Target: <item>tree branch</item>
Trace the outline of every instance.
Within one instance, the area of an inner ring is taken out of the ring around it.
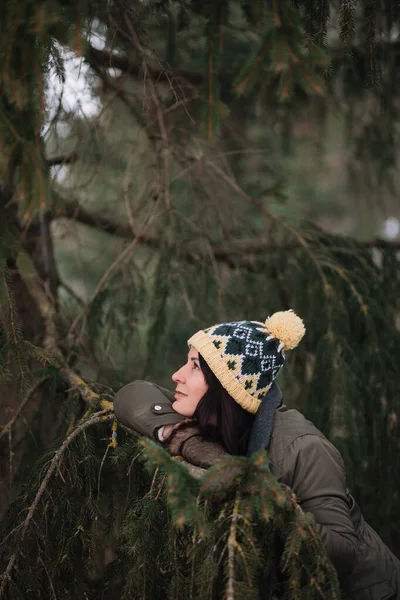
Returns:
[[[213,247],[214,258],[219,262],[225,263],[232,268],[240,266],[254,272],[256,268],[252,255],[267,254],[271,252],[290,252],[297,248],[299,244],[275,244],[267,243],[261,239],[239,239],[217,247]],[[133,237],[130,225],[118,223],[98,212],[86,210],[76,200],[72,201],[61,198],[64,208],[64,213],[58,213],[56,217],[64,217],[113,235],[128,239]],[[389,248],[400,249],[400,240],[387,241],[377,238],[367,240],[360,240],[359,244],[371,249],[373,248],[382,249]],[[189,262],[199,264],[201,250],[187,249],[180,255]],[[141,234],[139,243],[155,250],[160,249],[160,244],[157,239]]]
[[[87,61],[92,67],[103,68],[115,68],[127,74],[137,77],[143,74],[142,64],[129,58],[126,54],[117,53],[105,49],[101,50],[89,46],[86,56]],[[164,81],[170,84],[171,79],[178,81],[182,84],[186,83],[192,86],[198,86],[202,85],[207,74],[204,72],[178,69],[170,70],[166,65],[164,69],[157,60],[154,63],[149,65],[153,77],[160,81]],[[364,49],[355,45],[345,48],[333,48],[328,51],[328,55],[332,69],[337,72],[343,64],[353,65],[353,69],[362,68],[362,64],[366,64],[367,57]],[[400,42],[396,41],[381,41],[376,44],[376,52],[387,56],[389,53],[395,56],[400,55]],[[226,73],[222,75],[221,82],[228,86],[232,86],[232,73]]]
[[[204,475],[206,473],[206,469],[203,468],[188,462],[185,460],[180,460],[180,463],[184,465],[192,476],[197,479],[201,479]],[[118,421],[118,426],[131,436],[136,437],[141,437],[141,434],[119,422]]]
[[[45,375],[47,376],[42,377],[35,382],[30,388],[26,394],[24,398],[11,420],[6,424],[0,426],[0,439],[10,430],[21,414],[26,405],[37,389],[45,380],[49,378],[49,375]]]
[[[46,158],[46,162],[49,167],[61,165],[70,164],[76,162],[78,158],[78,156],[77,152],[74,152],[68,155],[57,155],[53,157]]]
[[[82,431],[95,424],[108,421],[115,418],[113,414],[104,414],[108,412],[107,410],[95,413],[85,422],[77,426],[75,430],[69,435],[55,452],[54,456],[51,461],[44,478],[28,511],[27,515],[20,528],[21,529],[20,544],[21,544],[26,534],[34,513],[47,486],[55,470],[58,468],[65,451],[71,443]],[[2,595],[9,579],[17,558],[17,551],[10,558],[6,568],[1,577],[2,583],[0,590],[0,596]]]
[[[94,228],[106,233],[113,234],[119,237],[130,239],[133,237],[132,229],[130,225],[118,223],[100,213],[101,212],[90,211],[81,206],[77,200],[70,200],[60,197],[60,199],[64,208],[63,212],[58,212],[56,216],[59,217],[64,217]],[[146,240],[145,243],[151,244],[151,240]]]
[[[125,55],[106,50],[99,50],[90,45],[86,55],[87,60],[91,67],[114,68],[126,73],[135,76],[143,75],[143,67],[142,63],[133,61]],[[204,73],[193,71],[186,71],[178,69],[170,70],[166,67],[161,69],[159,62],[158,64],[151,65],[152,76],[158,80],[165,81],[169,84],[171,79],[179,80],[180,84],[187,82],[195,86],[201,85],[204,79]]]
[[[44,290],[39,277],[28,257],[27,261],[30,265],[29,273],[24,272],[24,269],[20,269],[20,274],[39,311],[44,323],[45,332],[43,346],[46,353],[43,358],[52,360],[59,369],[61,375],[70,383],[72,387],[77,389],[84,401],[89,404],[93,404],[101,400],[101,395],[97,393],[76,373],[69,367],[59,347],[58,326],[58,316],[55,303]],[[20,253],[21,257],[24,258],[25,252],[21,246]]]

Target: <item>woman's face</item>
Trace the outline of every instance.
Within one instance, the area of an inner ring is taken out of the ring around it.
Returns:
[[[200,367],[198,351],[191,346],[188,356],[187,362],[176,372],[172,375],[172,379],[176,385],[175,397],[175,401],[172,405],[173,409],[180,414],[186,417],[192,417],[200,400],[208,389],[203,373]]]

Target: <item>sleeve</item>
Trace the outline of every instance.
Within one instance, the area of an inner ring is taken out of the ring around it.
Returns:
[[[178,424],[186,418],[179,414],[171,407],[175,397],[172,392],[153,383],[140,380],[136,380],[128,384],[118,391],[114,399],[114,410],[116,418],[124,425],[135,430],[140,434],[149,437],[153,439],[157,439],[156,432],[158,428],[168,424]]]
[[[172,432],[169,438],[165,441],[164,446],[169,453],[173,455],[179,455],[192,464],[201,467],[205,469],[211,466],[220,458],[228,454],[224,447],[216,442],[207,440],[202,437],[195,423],[191,420],[187,420],[175,428]]]
[[[351,519],[347,493],[345,471],[342,459],[339,453],[328,440],[313,434],[308,434],[295,439],[289,447],[284,457],[282,482],[288,485],[293,490],[302,509],[313,514],[316,524],[316,529],[321,537],[328,555],[336,569],[341,580],[353,569],[357,544],[357,536]]]

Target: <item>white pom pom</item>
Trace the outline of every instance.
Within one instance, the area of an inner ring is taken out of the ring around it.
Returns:
[[[303,321],[295,314],[293,310],[289,310],[275,313],[265,321],[266,328],[270,335],[279,340],[283,345],[283,350],[289,350],[295,348],[301,340],[305,333],[305,327]]]

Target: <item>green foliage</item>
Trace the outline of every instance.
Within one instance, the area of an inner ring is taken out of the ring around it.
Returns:
[[[21,496],[10,508],[6,520],[11,525],[2,531],[2,538],[8,542],[1,547],[2,565],[10,577],[2,581],[2,597],[18,598],[22,588],[32,599],[40,598],[46,589],[60,598],[88,597],[155,598],[161,594],[178,600],[190,593],[193,598],[219,597],[224,592],[239,597],[257,597],[260,589],[270,589],[271,599],[278,589],[292,598],[294,586],[299,598],[338,598],[336,576],[313,530],[310,518],[299,510],[290,491],[281,489],[270,473],[265,452],[250,459],[231,457],[212,468],[201,481],[193,478],[185,466],[152,442],[143,440],[139,446],[130,439],[122,439],[116,450],[104,444],[105,425],[93,426],[104,418],[94,414],[64,433],[54,450],[42,456]],[[148,477],[140,461],[140,446],[144,447],[144,458],[153,478]],[[104,571],[106,556],[113,555],[112,564]],[[28,513],[20,509],[30,505]]]
[[[10,174],[16,178],[21,219],[26,223],[30,223],[39,213],[51,209],[53,205],[53,197],[49,181],[48,167],[46,162],[42,126],[46,115],[44,95],[47,83],[46,76],[54,69],[57,75],[63,79],[64,69],[58,44],[70,44],[80,56],[83,52],[86,24],[93,14],[93,9],[100,10],[101,2],[80,1],[66,3],[50,0],[41,0],[37,2],[21,2],[11,1],[4,4],[0,28],[0,52],[3,60],[0,77],[0,119],[2,134],[0,138],[0,181],[10,182]]]
[[[0,304],[2,308],[3,315],[1,331],[2,337],[0,348],[0,380],[7,381],[14,375],[18,395],[22,398],[27,391],[29,386],[32,381],[32,371],[31,367],[32,361],[37,361],[43,364],[47,363],[51,360],[44,351],[39,347],[24,339],[19,318],[17,314],[15,300],[11,285],[11,278],[4,260],[0,258]]]
[[[162,584],[165,590],[180,590],[174,597],[213,598],[221,597],[258,598],[261,590],[268,590],[271,598],[278,593],[293,597],[308,598],[318,597],[322,594],[334,599],[338,594],[336,576],[314,534],[310,518],[297,509],[290,491],[283,490],[270,474],[265,453],[258,454],[250,460],[236,457],[228,458],[209,470],[202,480],[193,479],[185,466],[169,456],[152,442],[143,441],[147,463],[154,473],[151,489],[145,500],[133,509],[124,528],[128,546],[132,553],[132,572],[128,580],[136,583],[136,587],[128,590],[140,595],[146,584],[140,573],[144,563],[135,563],[135,555],[142,557],[144,552],[138,548],[146,545],[149,558],[155,549],[154,542],[150,550],[145,541],[153,538],[147,529],[152,522],[159,535],[168,534],[168,538],[158,546],[157,563],[163,575]],[[157,518],[167,510],[177,527],[167,533],[157,523]],[[160,556],[160,548],[169,548],[169,556]],[[284,549],[282,543],[283,537],[287,540]],[[151,563],[154,567],[154,554]]]
[[[327,56],[321,48],[324,34],[320,33],[321,39],[317,45],[311,39],[305,48],[304,43],[304,31],[297,10],[293,7],[276,4],[275,10],[265,14],[263,21],[270,26],[262,36],[261,46],[239,75],[235,87],[237,92],[241,94],[247,92],[249,87],[254,87],[263,74],[272,76],[279,100],[288,100],[293,93],[296,85],[300,86],[308,93],[322,94],[324,90],[324,84],[321,78],[316,72],[315,67],[323,67],[326,71],[329,61]],[[326,20],[322,27],[326,29]],[[312,23],[311,15],[307,15]]]
[[[45,378],[27,434],[5,452],[22,458],[12,492],[21,492],[2,522],[1,558],[8,598],[169,598],[259,597],[259,592],[293,598],[335,597],[337,583],[308,516],[298,511],[289,490],[282,490],[271,477],[263,453],[252,460],[233,458],[210,470],[201,482],[193,478],[186,467],[151,443],[136,444],[119,432],[117,449],[111,414],[94,417],[78,390],[83,375],[98,400],[130,379],[143,377],[167,384],[185,355],[185,340],[197,329],[225,319],[264,318],[273,311],[293,307],[305,320],[308,333],[301,347],[288,360],[281,382],[287,403],[301,409],[340,449],[348,466],[349,483],[367,519],[396,551],[399,547],[398,507],[400,486],[399,431],[399,271],[395,245],[349,239],[300,221],[297,216],[321,217],[350,214],[351,188],[336,180],[327,195],[321,182],[328,168],[317,143],[312,153],[299,131],[305,125],[325,138],[342,160],[344,139],[366,186],[376,177],[380,186],[397,161],[396,61],[390,37],[400,20],[397,1],[387,0],[378,15],[373,2],[324,1],[266,2],[262,0],[163,2],[12,1],[3,8],[0,45],[4,59],[0,77],[0,191],[1,231],[0,298],[1,317],[0,376],[6,381],[14,376],[21,395],[28,401],[29,365],[34,362],[36,377]],[[101,101],[101,113],[86,120],[60,106],[46,140],[42,129],[47,115],[42,101],[50,73],[65,78],[63,47],[72,48],[91,68],[87,83]],[[23,334],[31,314],[20,316],[12,280],[21,275],[35,304],[34,281],[47,293],[52,284],[64,293],[54,300],[56,344],[66,361],[63,371],[53,365],[35,369],[44,354]],[[65,180],[53,180],[45,152],[56,155],[65,151]],[[106,45],[102,63],[94,61],[89,33],[103,31]],[[53,223],[54,253],[38,223],[37,215],[45,213]],[[294,138],[297,146],[291,157],[282,152],[282,143]],[[60,278],[52,281],[48,260],[55,256]],[[118,57],[122,75],[110,75],[109,68]],[[143,453],[153,473],[150,477],[139,458]],[[375,215],[370,211],[370,231],[376,233]],[[208,134],[206,141],[200,133],[200,123]],[[346,131],[334,146],[335,134]]]

